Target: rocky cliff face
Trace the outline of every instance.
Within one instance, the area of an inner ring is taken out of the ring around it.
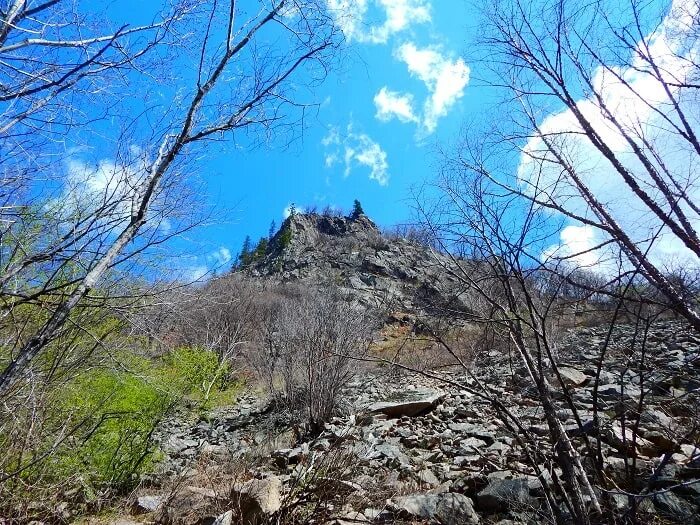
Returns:
[[[297,214],[287,219],[273,239],[265,259],[251,269],[253,275],[264,276],[283,281],[299,281],[317,285],[332,285],[366,305],[380,305],[409,310],[425,309],[438,304],[463,300],[457,281],[444,270],[451,263],[448,257],[425,246],[400,238],[385,236],[365,214],[356,219],[314,214]]]

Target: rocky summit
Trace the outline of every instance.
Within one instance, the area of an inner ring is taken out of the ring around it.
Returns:
[[[395,235],[383,234],[371,219],[363,214],[355,218],[311,213],[291,215],[272,239],[264,259],[253,266],[250,273],[255,276],[264,276],[285,282],[296,281],[316,286],[332,286],[353,297],[366,306],[380,306],[392,309],[419,310],[461,299],[461,291],[458,280],[444,270],[452,265],[449,257],[423,244]]]

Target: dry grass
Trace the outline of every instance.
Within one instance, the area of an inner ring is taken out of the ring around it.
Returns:
[[[370,350],[371,356],[419,370],[431,370],[459,365],[460,361],[468,365],[472,362],[474,357],[483,346],[483,335],[480,329],[474,325],[458,326],[440,330],[438,337],[422,327],[415,317],[407,314],[394,314],[394,318],[403,320],[386,325],[381,329],[378,340],[374,342]]]

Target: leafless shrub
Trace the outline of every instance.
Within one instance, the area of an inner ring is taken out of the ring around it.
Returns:
[[[368,352],[376,322],[369,313],[342,299],[330,290],[320,291],[314,290],[289,294],[281,298],[271,310],[268,324],[258,347],[251,351],[249,359],[258,376],[266,385],[274,399],[300,416],[310,432],[317,432],[321,427],[340,407],[342,390],[353,377],[358,367],[353,358],[360,358]]]
[[[152,517],[156,522],[174,525],[184,525],[232,511],[233,523],[248,524],[255,517],[245,514],[232,489],[253,479],[276,475],[269,464],[269,451],[263,448],[252,450],[243,457],[226,454],[202,454],[181,473],[157,487],[142,486],[130,497],[130,505],[135,506],[137,495],[154,494],[164,502]],[[279,503],[280,508],[267,518],[270,523],[284,524],[317,523],[332,519],[337,511],[350,499],[365,501],[354,492],[363,489],[352,480],[356,477],[357,457],[338,446],[332,446],[327,450],[311,450],[293,466],[281,491]]]
[[[167,324],[159,329],[162,334],[167,334],[167,347],[185,345],[202,347],[216,352],[220,360],[233,364],[242,353],[246,345],[250,345],[261,325],[265,314],[266,287],[242,275],[234,274],[214,279],[199,288],[186,290],[172,295],[170,304],[166,305],[169,311]]]
[[[287,493],[282,501],[281,509],[272,517],[282,524],[299,524],[327,522],[337,518],[337,513],[349,499],[356,498],[355,492],[362,489],[355,481],[357,466],[357,457],[352,453],[344,450],[337,445],[326,451],[311,451],[294,470]]]
[[[419,224],[397,224],[395,226],[383,229],[382,233],[387,239],[391,240],[396,239],[405,240],[414,244],[428,248],[441,249],[439,241],[437,243],[434,235],[429,228],[424,227]]]
[[[330,205],[326,205],[323,209],[321,213],[324,217],[340,217],[344,216],[344,212],[342,208]]]

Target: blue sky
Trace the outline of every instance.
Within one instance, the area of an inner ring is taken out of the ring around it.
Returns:
[[[447,149],[458,139],[463,122],[474,119],[503,127],[509,125],[488,114],[490,105],[500,97],[494,88],[488,86],[488,64],[475,57],[483,17],[472,2],[457,0],[323,0],[337,14],[336,22],[345,35],[346,46],[325,82],[308,93],[299,78],[305,102],[318,102],[318,111],[306,116],[306,128],[298,141],[289,145],[275,141],[254,149],[241,142],[228,141],[201,155],[197,167],[206,204],[224,218],[187,235],[184,264],[196,276],[230,265],[247,234],[254,240],[267,234],[272,219],[279,226],[289,205],[350,208],[354,199],[360,199],[367,214],[383,227],[411,220],[411,190],[435,179],[441,161],[434,149],[438,144]],[[542,255],[586,253],[580,264],[592,267],[602,256],[593,249],[601,240],[600,232],[570,221],[553,231],[552,246],[543,248]],[[607,201],[615,195],[615,207],[633,226],[641,222],[634,212],[634,199],[624,192],[624,186],[596,152],[591,152],[583,161],[591,166],[589,181],[592,191]],[[671,70],[678,69],[668,51],[674,49],[673,34],[688,28],[679,22],[689,17],[669,17],[656,27],[656,15],[649,20],[648,39]],[[115,24],[141,25],[154,17],[155,3],[121,0],[111,3],[104,13]],[[629,121],[652,125],[639,109],[629,88],[606,80],[600,87]],[[577,128],[570,112],[561,109],[551,96],[541,101],[541,126],[563,135]],[[528,158],[515,152],[505,159],[504,172],[527,181]],[[627,64],[622,71],[633,87],[651,95],[660,90]],[[594,125],[605,127],[603,116],[582,90],[574,88],[579,107],[587,110]],[[669,0],[647,3],[648,12],[668,13]],[[613,2],[606,4],[613,16],[622,20],[630,14]],[[666,259],[679,251],[673,244],[658,252]],[[679,11],[686,11],[684,0],[671,2]],[[532,139],[521,147],[536,148],[538,143]]]
[[[292,202],[301,207],[309,205],[350,208],[355,197],[360,200],[369,216],[383,227],[410,220],[410,189],[431,178],[437,159],[434,153],[434,143],[454,138],[465,115],[479,106],[479,96],[469,83],[470,69],[463,56],[466,44],[474,35],[468,24],[475,16],[467,2],[437,2],[429,0],[368,0],[364,11],[361,2],[351,2],[352,6],[337,0],[328,1],[350,11],[352,16],[339,21],[348,42],[336,69],[311,95],[321,106],[307,121],[307,127],[301,139],[287,147],[273,143],[259,149],[237,148],[232,144],[214,150],[198,164],[209,203],[225,211],[224,223],[200,228],[191,238],[197,238],[196,253],[237,253],[246,235],[255,238],[266,234],[271,220],[282,222],[284,209]],[[128,0],[113,3],[108,13],[110,20],[137,25],[146,22],[151,14],[139,3]],[[215,255],[208,257],[209,262],[223,259]]]

